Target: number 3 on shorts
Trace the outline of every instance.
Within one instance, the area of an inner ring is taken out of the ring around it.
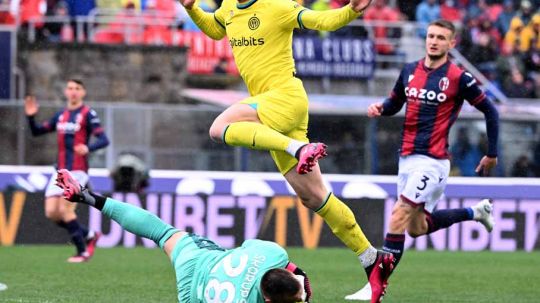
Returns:
[[[419,190],[423,190],[425,189],[427,185],[427,182],[429,179],[430,178],[425,175],[423,175],[422,179],[419,181],[423,183],[422,184],[416,188]]]

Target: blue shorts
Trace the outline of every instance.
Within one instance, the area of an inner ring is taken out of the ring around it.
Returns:
[[[192,284],[199,275],[198,270],[203,260],[225,251],[224,249],[209,239],[194,234],[188,233],[181,238],[176,244],[171,254],[171,261],[175,270],[179,303],[180,302],[191,302],[191,294]]]

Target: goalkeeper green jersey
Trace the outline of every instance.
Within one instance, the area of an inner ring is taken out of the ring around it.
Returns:
[[[180,302],[237,303],[247,303],[264,302],[260,287],[261,278],[268,270],[276,268],[285,268],[288,263],[288,256],[285,250],[277,244],[273,242],[258,240],[247,240],[239,248],[224,250],[208,239],[194,235],[187,235],[180,240],[173,252],[173,263],[175,267],[179,292],[178,297]]]

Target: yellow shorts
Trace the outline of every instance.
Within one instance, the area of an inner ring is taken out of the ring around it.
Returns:
[[[250,105],[256,109],[259,118],[263,124],[290,138],[304,142],[309,142],[307,137],[308,115],[308,98],[302,83],[298,78],[292,78],[278,88],[270,90],[264,93],[244,99],[240,103]],[[269,151],[276,164],[279,171],[284,175],[298,163],[297,159],[284,151]]]

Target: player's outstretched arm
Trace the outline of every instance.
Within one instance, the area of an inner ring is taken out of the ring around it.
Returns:
[[[28,116],[34,116],[38,113],[39,109],[39,104],[38,104],[36,99],[35,96],[29,95],[28,94],[25,98],[24,102],[25,114]]]
[[[91,152],[107,147],[110,143],[108,138],[102,126],[99,118],[94,110],[91,110],[88,114],[88,118],[90,122],[92,135],[94,136],[96,140],[88,146],[88,152]]]
[[[225,26],[218,21],[213,13],[208,13],[203,10],[195,4],[195,0],[180,0],[180,2],[186,9],[189,15],[198,27],[209,37],[215,40],[221,40],[225,35]]]
[[[350,4],[338,9],[334,9],[323,11],[314,11],[306,9],[300,13],[298,19],[301,27],[315,30],[330,31],[334,31],[348,24],[352,21],[359,17],[372,1],[370,0],[352,0]]]
[[[476,173],[484,176],[488,175],[490,169],[496,166],[497,162],[498,139],[499,127],[499,115],[497,110],[490,100],[486,98],[474,106],[483,113],[485,117],[487,134],[488,140],[488,150],[487,154],[481,159],[478,165],[475,169]]]
[[[369,118],[372,118],[376,117],[381,116],[381,115],[383,111],[383,104],[382,102],[378,102],[369,105],[367,110],[367,114]]]
[[[25,97],[24,103],[25,113],[27,117],[29,124],[30,129],[33,136],[37,136],[45,134],[51,132],[55,130],[54,125],[55,127],[55,118],[51,119],[51,121],[39,124],[35,121],[35,117],[39,111],[39,105],[35,97],[31,95]]]
[[[490,169],[491,169],[496,166],[497,162],[497,157],[494,157],[484,156],[480,161],[478,165],[475,170],[476,173],[482,176],[488,176],[489,174]]]

